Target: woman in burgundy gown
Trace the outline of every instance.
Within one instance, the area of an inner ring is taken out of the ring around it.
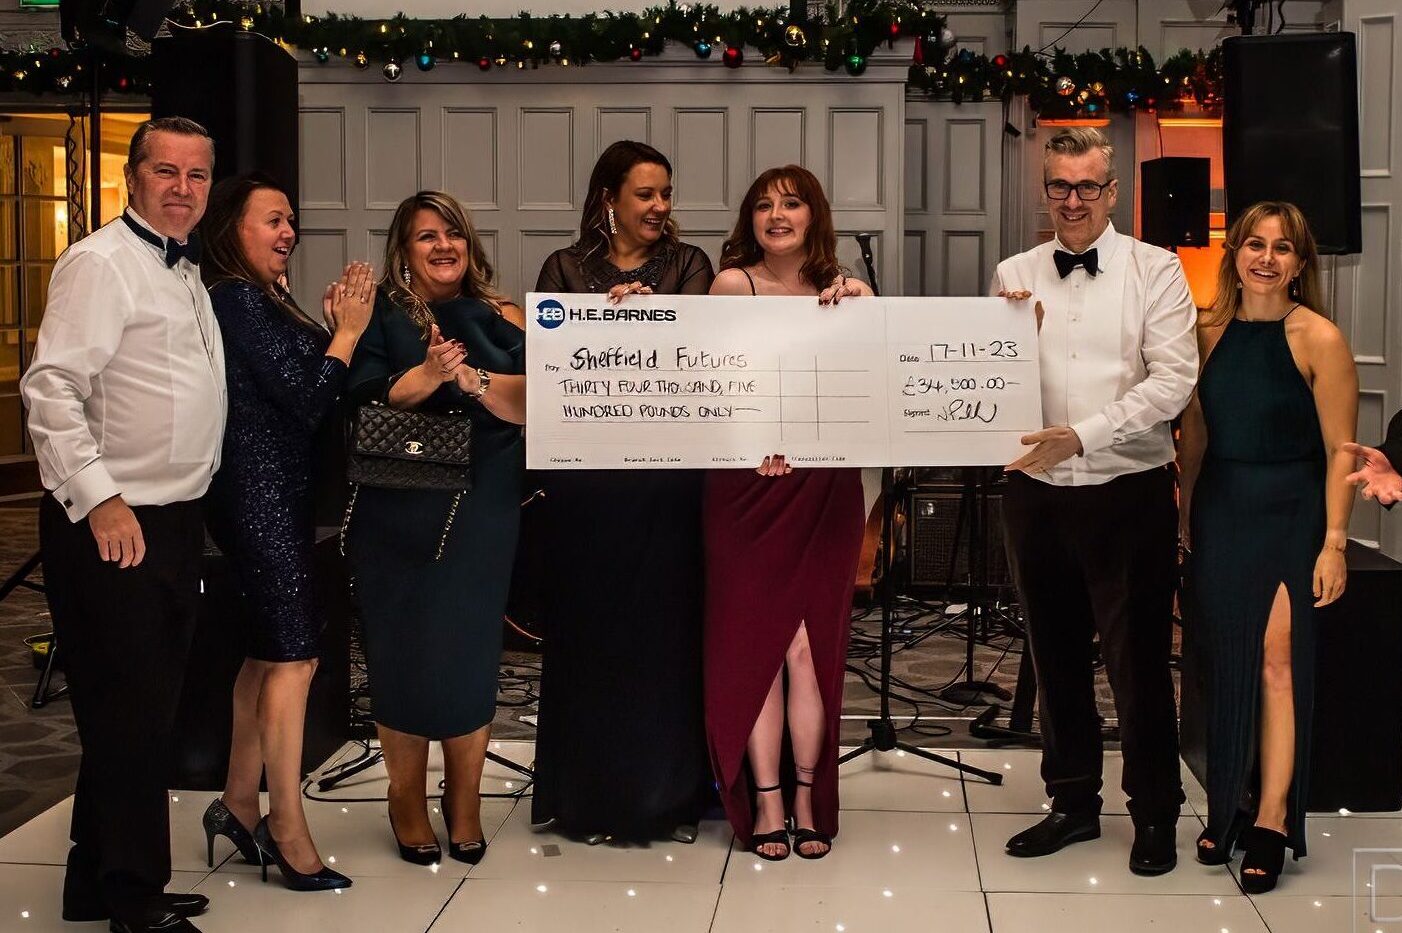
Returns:
[[[777,451],[754,470],[713,470],[706,475],[704,509],[706,572],[705,701],[709,751],[721,796],[734,831],[745,847],[768,861],[786,858],[792,849],[807,859],[826,856],[838,827],[837,746],[852,591],[864,525],[863,496],[859,469],[793,469]],[[839,272],[831,211],[818,179],[805,169],[792,165],[763,172],[746,193],[735,228],[726,244],[711,294],[808,295],[823,303],[872,293],[866,285]],[[796,828],[792,841],[784,827],[790,813]]]

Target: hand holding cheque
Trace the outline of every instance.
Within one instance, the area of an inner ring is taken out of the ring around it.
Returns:
[[[997,298],[849,298],[836,307],[819,305],[811,298],[700,296],[631,296],[615,306],[598,295],[532,293],[527,300],[528,467],[549,469],[753,467],[780,451],[792,466],[1006,465],[1023,455],[1022,438],[1042,429],[1036,321],[1024,303]]]

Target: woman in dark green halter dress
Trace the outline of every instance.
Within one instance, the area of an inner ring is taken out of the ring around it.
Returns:
[[[1353,459],[1342,447],[1353,440],[1357,408],[1357,378],[1350,352],[1339,330],[1319,312],[1315,244],[1299,211],[1290,204],[1267,202],[1249,208],[1228,233],[1217,299],[1200,328],[1203,368],[1196,394],[1182,423],[1183,515],[1191,529],[1192,621],[1206,653],[1209,685],[1207,756],[1208,825],[1198,841],[1198,859],[1211,865],[1228,863],[1239,839],[1246,850],[1240,877],[1248,894],[1271,890],[1281,870],[1286,845],[1297,859],[1305,854],[1305,813],[1314,681],[1314,609],[1338,598],[1345,585],[1344,551],[1352,490],[1346,481]]]

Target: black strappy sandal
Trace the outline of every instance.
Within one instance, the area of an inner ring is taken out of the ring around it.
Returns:
[[[786,827],[771,832],[763,833],[752,833],[749,851],[761,859],[769,861],[781,861],[787,859],[793,850],[788,831]],[[762,852],[760,848],[766,845],[784,845],[785,849],[782,855],[772,855]],[[768,787],[755,787],[756,794],[782,791],[781,784]]]
[[[1219,847],[1205,829],[1198,838],[1196,844],[1197,862],[1206,865],[1223,865],[1231,862],[1242,835],[1251,820],[1251,815],[1247,811],[1237,810]],[[1203,844],[1210,841],[1214,842],[1210,847]]]
[[[1244,854],[1240,874],[1241,887],[1248,894],[1263,894],[1275,888],[1284,865],[1284,854],[1288,839],[1285,835],[1276,831],[1258,826],[1251,826],[1243,835]]]
[[[796,827],[796,822],[793,834],[793,850],[801,858],[808,860],[817,860],[825,857],[832,850],[832,837],[827,834],[821,833],[811,828]],[[801,847],[806,843],[817,843],[825,846],[823,851],[813,854],[806,854]],[[812,782],[796,778],[796,784],[800,787],[813,788]],[[798,772],[812,774],[814,770],[795,766]]]

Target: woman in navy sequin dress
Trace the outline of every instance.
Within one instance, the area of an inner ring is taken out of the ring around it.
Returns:
[[[230,410],[221,464],[207,498],[210,530],[234,569],[248,623],[247,659],[235,685],[233,741],[225,793],[210,806],[204,820],[211,844],[215,835],[226,835],[247,855],[256,856],[248,829],[259,823],[259,785],[265,765],[271,802],[266,824],[254,830],[265,848],[280,850],[287,880],[296,884],[293,874],[321,879],[315,888],[342,887],[351,882],[323,865],[311,839],[301,805],[301,745],[307,695],[318,657],[322,618],[312,581],[314,452],[317,429],[334,409],[345,383],[350,355],[369,322],[375,289],[369,265],[354,263],[339,282],[327,287],[322,307],[335,334],[300,310],[279,282],[296,239],[289,200],[270,180],[254,175],[230,179],[214,189],[204,223],[206,250],[202,271],[226,345]]]

